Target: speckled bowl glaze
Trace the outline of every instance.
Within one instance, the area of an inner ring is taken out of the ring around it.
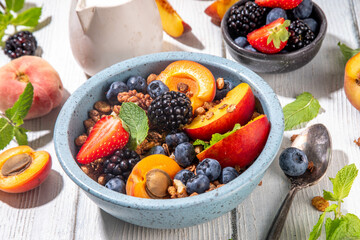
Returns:
[[[54,132],[54,140],[57,157],[66,174],[102,209],[108,213],[122,220],[138,225],[153,228],[169,229],[174,228],[182,228],[195,225],[211,220],[228,212],[242,202],[253,190],[258,184],[279,150],[284,130],[284,123],[282,109],[276,95],[266,82],[255,73],[235,62],[219,57],[197,53],[183,52],[164,52],[138,57],[118,63],[100,72],[89,79],[71,95],[64,105],[57,119]],[[243,82],[248,83],[261,104],[263,110],[271,123],[271,130],[266,145],[257,160],[243,173],[236,179],[222,187],[209,192],[188,198],[160,200],[138,198],[118,193],[106,188],[89,178],[80,168],[75,160],[77,150],[73,140],[84,131],[82,121],[87,119],[87,113],[96,101],[104,99],[104,93],[112,82],[119,78],[125,81],[132,75],[140,75],[145,77],[152,73],[158,74],[170,63],[177,60],[191,60],[202,64],[211,70],[215,78],[220,77],[231,80],[236,84]]]
[[[319,23],[319,27],[317,35],[314,41],[307,46],[299,50],[287,53],[267,54],[256,52],[252,52],[236,45],[229,33],[226,21],[228,19],[230,12],[230,7],[225,14],[221,23],[222,36],[225,42],[227,48],[233,58],[240,63],[254,71],[260,73],[283,73],[292,71],[302,67],[311,61],[319,51],[326,34],[327,26],[327,22],[325,14],[317,4],[313,2],[313,10],[310,17],[314,19]],[[249,0],[241,0],[233,5],[241,5]]]

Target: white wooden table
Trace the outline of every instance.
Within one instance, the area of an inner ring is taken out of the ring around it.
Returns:
[[[60,106],[45,117],[25,122],[25,127],[30,130],[30,147],[49,151],[53,159],[52,171],[49,177],[40,187],[23,194],[8,194],[0,191],[0,239],[76,239],[113,239],[134,240],[145,239],[149,240],[178,239],[244,239],[255,240],[264,238],[277,211],[289,188],[289,183],[280,169],[277,157],[262,179],[262,186],[258,186],[250,196],[233,211],[210,222],[189,228],[174,230],[156,230],[136,226],[117,219],[99,209],[65,174],[57,161],[53,144],[53,129]],[[360,47],[360,16],[360,0],[315,0],[322,8],[326,14],[328,22],[327,35],[317,56],[306,66],[296,71],[285,74],[260,74],[275,91],[283,105],[293,101],[296,96],[305,91],[312,93],[320,102],[322,109],[317,118],[311,121],[308,125],[319,122],[325,124],[331,133],[333,142],[333,158],[327,176],[334,177],[337,171],[347,164],[355,163],[360,170],[360,149],[353,141],[360,136],[360,113],[347,101],[343,88],[344,61],[337,44],[340,40],[354,48]],[[43,5],[42,20],[51,17],[51,23],[34,34],[43,50],[43,57],[59,72],[68,96],[86,81],[86,77],[72,55],[69,43],[68,30],[68,18],[70,1],[52,0],[28,0],[39,5]],[[186,22],[192,26],[192,32],[178,39],[173,39],[164,33],[164,41],[163,51],[188,51],[201,52],[231,58],[226,51],[221,36],[220,28],[211,23],[209,18],[203,11],[212,2],[197,0],[170,0],[171,3]],[[313,226],[317,221],[320,213],[311,206],[311,200],[314,196],[322,195],[322,189],[332,190],[331,184],[326,176],[319,184],[298,193],[290,211],[282,234],[281,239],[307,239]],[[356,180],[349,197],[343,203],[343,211],[353,213],[360,217],[360,175]],[[281,149],[290,146],[290,137],[302,129],[285,132]],[[5,64],[10,60],[1,52],[0,65]]]

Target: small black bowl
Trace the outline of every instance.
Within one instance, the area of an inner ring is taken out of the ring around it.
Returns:
[[[325,14],[317,4],[313,2],[313,10],[310,17],[316,20],[320,26],[315,40],[305,47],[301,49],[288,53],[266,54],[258,52],[253,52],[240,47],[236,44],[230,35],[228,30],[227,21],[231,8],[228,9],[223,18],[221,24],[222,35],[228,50],[233,58],[245,66],[256,72],[263,73],[283,73],[292,71],[302,67],[312,60],[319,50],[325,36],[327,28],[327,22]],[[242,5],[249,0],[241,0],[233,5]]]

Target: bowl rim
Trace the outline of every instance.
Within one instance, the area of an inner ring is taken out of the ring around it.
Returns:
[[[319,15],[319,19],[321,19],[321,22],[319,30],[315,40],[308,45],[298,50],[291,52],[286,53],[268,54],[263,53],[259,52],[255,52],[249,51],[237,45],[232,38],[227,30],[226,20],[228,17],[232,6],[244,3],[249,0],[240,0],[231,6],[226,12],[221,22],[221,27],[222,37],[228,46],[232,49],[238,54],[245,55],[249,57],[254,58],[273,60],[277,60],[279,61],[284,60],[284,57],[293,58],[297,58],[303,56],[304,53],[309,51],[309,50],[314,48],[323,41],[325,37],[327,29],[327,21],[326,16],[322,9],[321,9],[319,5],[313,2],[313,11],[317,11]]]
[[[188,52],[162,52],[137,57],[120,62],[99,72],[84,83],[69,97],[63,106],[57,118],[54,130],[54,142],[57,158],[66,174],[80,187],[85,191],[98,198],[126,208],[149,210],[170,210],[179,209],[208,202],[210,199],[219,198],[223,199],[234,194],[240,188],[248,184],[260,174],[265,172],[274,159],[280,147],[282,141],[284,129],[284,121],[282,109],[279,101],[276,95],[269,85],[258,75],[249,69],[236,62],[220,57],[208,54]],[[81,170],[71,153],[69,144],[68,133],[68,128],[72,113],[74,113],[77,101],[86,95],[88,91],[115,74],[127,71],[131,68],[135,68],[149,63],[162,61],[171,62],[178,60],[189,60],[213,66],[220,66],[226,70],[234,72],[247,80],[251,79],[250,85],[252,89],[256,89],[262,99],[262,105],[266,104],[268,113],[267,116],[270,122],[271,126],[270,132],[265,146],[262,152],[249,168],[243,173],[239,177],[218,189],[191,197],[176,199],[148,199],[140,198],[118,193],[106,188],[90,178]]]

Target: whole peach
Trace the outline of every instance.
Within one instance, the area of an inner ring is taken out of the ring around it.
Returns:
[[[344,89],[347,97],[350,102],[356,109],[360,111],[360,53],[356,54],[356,55],[349,59],[347,63],[345,68],[344,85]]]
[[[24,90],[28,82],[31,82],[34,88],[34,92],[33,103],[25,119],[30,119],[46,115],[54,108],[60,104],[63,96],[63,86],[58,73],[56,71],[49,63],[40,57],[32,56],[24,56],[11,61],[0,68],[0,110],[3,111],[13,106],[13,105]]]

